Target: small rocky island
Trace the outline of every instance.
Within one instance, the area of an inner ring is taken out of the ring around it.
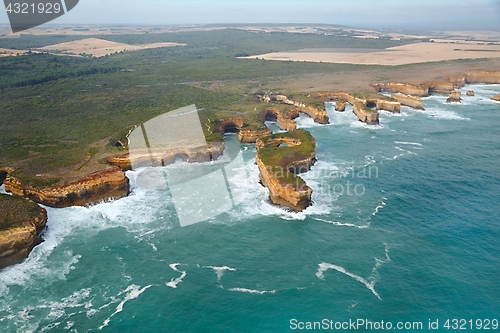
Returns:
[[[297,174],[309,171],[315,161],[316,153],[316,143],[314,138],[308,131],[301,129],[297,129],[289,132],[274,134],[258,139],[256,144],[257,152],[256,160],[260,173],[260,177],[262,184],[268,188],[270,193],[270,199],[272,203],[288,207],[296,211],[301,211],[310,206],[311,202],[312,189]]]
[[[32,249],[41,242],[40,235],[46,224],[47,220],[47,214],[46,210],[40,207],[35,203],[24,198],[2,194],[0,194],[0,269],[13,264],[18,263],[27,258]]]

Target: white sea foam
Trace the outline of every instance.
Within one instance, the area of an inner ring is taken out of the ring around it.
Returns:
[[[170,287],[175,289],[179,283],[181,283],[187,274],[185,271],[181,271],[176,268],[181,265],[180,263],[176,263],[174,264],[169,264],[170,268],[177,272],[181,273],[181,276],[178,278],[172,278],[170,282],[166,283],[166,286]]]
[[[407,145],[420,147],[424,147],[423,146],[421,143],[415,142],[410,142],[398,141],[394,141],[396,144]]]
[[[320,279],[324,279],[324,272],[330,269],[333,269],[346,275],[365,285],[375,296],[381,300],[382,300],[378,293],[374,290],[375,281],[368,282],[367,280],[359,276],[348,271],[344,268],[343,267],[327,263],[320,263],[319,266],[318,273],[317,271],[316,276]]]
[[[376,207],[374,213],[373,211],[372,216],[374,216],[381,210],[379,209],[383,209],[386,205],[386,202],[387,198],[383,197],[383,199],[381,203],[381,204]]]
[[[402,152],[404,152],[411,155],[418,155],[418,154],[412,151],[401,148],[402,147],[395,146],[394,148]]]
[[[335,221],[328,220],[320,218],[314,217],[312,218],[318,221],[323,222],[337,226],[344,227],[352,227],[360,229],[365,229],[370,227],[370,223],[363,225],[358,225],[351,223],[346,223]]]
[[[300,116],[297,118],[295,120],[297,124],[297,128],[309,128],[325,126],[324,124],[320,124],[315,122],[312,118],[307,115],[300,113]]]
[[[123,311],[123,308],[126,302],[137,298],[146,290],[152,286],[153,285],[149,285],[142,288],[139,287],[141,286],[134,285],[130,285],[123,293],[127,293],[124,299],[120,302],[116,308],[115,312],[108,317],[99,328],[101,331],[104,327],[108,326],[113,316]]]
[[[428,110],[426,111],[429,111],[425,114],[427,114],[431,117],[438,118],[436,119],[455,120],[470,120],[470,118],[464,117],[457,114],[456,112],[437,108],[433,108]]]
[[[354,121],[349,125],[353,128],[360,128],[372,130],[378,130],[389,129],[389,127],[385,124],[374,125],[370,125],[360,121]]]
[[[207,268],[212,269],[214,270],[217,276],[218,282],[220,282],[223,275],[224,275],[225,271],[237,271],[235,270],[237,269],[226,266],[219,267],[215,266],[205,266],[202,268]]]
[[[276,293],[276,290],[266,291],[257,290],[244,288],[230,288],[229,291],[246,293],[263,295],[264,294],[272,294]]]
[[[347,270],[344,267],[324,262],[320,264],[318,264],[319,268],[316,274],[317,278],[324,280],[325,278],[324,273],[329,270],[332,269],[344,274],[363,284],[380,300],[383,300],[375,289],[375,285],[378,280],[379,275],[378,270],[382,265],[391,261],[389,254],[390,246],[384,243],[385,249],[385,259],[381,259],[375,258],[375,265],[370,276],[366,279]]]

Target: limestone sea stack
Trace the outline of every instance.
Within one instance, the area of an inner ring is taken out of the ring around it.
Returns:
[[[446,103],[461,103],[461,92],[459,91],[452,91],[449,97],[446,101]]]
[[[346,102],[342,100],[337,100],[335,104],[335,110],[339,112],[344,112],[346,108]]]
[[[275,204],[285,206],[296,211],[301,211],[310,206],[311,202],[312,189],[296,174],[307,172],[315,161],[316,151],[316,143],[314,138],[308,131],[300,129],[289,132],[274,134],[258,139],[256,145],[257,151],[256,160],[260,173],[261,183],[269,189],[271,202]]]
[[[492,97],[491,100],[497,101],[500,102],[500,93],[497,95]]]
[[[41,242],[39,237],[47,222],[47,214],[46,210],[40,207],[35,203],[26,199],[10,195],[0,194],[0,269],[10,265],[18,263],[27,258],[32,249]]]
[[[369,125],[378,125],[379,123],[379,113],[376,111],[369,108],[364,104],[358,102],[353,105],[353,112],[355,113],[359,120]]]
[[[475,96],[475,92],[472,90],[468,90],[466,93],[467,96]]]

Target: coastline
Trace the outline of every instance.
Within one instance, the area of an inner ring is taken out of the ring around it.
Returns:
[[[30,186],[24,186],[16,177],[11,175],[15,169],[5,167],[0,170],[0,184],[4,185],[7,192],[26,197],[43,204],[56,208],[87,204],[101,200],[116,199],[125,196],[129,192],[128,181],[123,171],[130,170],[131,165],[128,154],[120,154],[107,159],[107,164],[101,166],[102,170],[87,175],[68,185],[42,189],[37,189]],[[500,84],[500,71],[477,70],[453,75],[440,82],[428,81],[418,86],[405,83],[372,83],[371,85],[377,92],[386,91],[399,94],[391,98],[381,95],[373,97],[358,98],[353,94],[340,91],[332,92],[317,92],[310,95],[324,102],[331,101],[343,103],[348,102],[354,107],[354,111],[360,120],[369,124],[378,124],[378,110],[386,110],[390,112],[399,112],[400,105],[405,105],[417,109],[422,109],[420,98],[435,93],[444,93],[445,91],[433,88],[440,85],[449,87],[453,97],[454,89],[463,87],[467,84]],[[328,117],[324,108],[322,110],[303,102],[291,100],[282,95],[263,96],[257,95],[261,103],[282,104],[290,106],[290,115],[285,115],[276,107],[266,108],[261,119],[257,119],[261,122],[270,114],[277,118],[283,130],[292,130],[297,127],[293,119],[300,112],[308,114],[314,121],[323,124],[328,123]],[[229,128],[235,128],[239,133],[241,143],[254,143],[260,138],[270,134],[269,129],[261,130],[251,126],[243,125],[243,119],[226,118],[211,120],[211,122],[219,124],[214,130],[223,135]],[[159,151],[157,156],[164,161],[159,161],[157,165],[174,163],[174,155],[184,152],[176,151]],[[201,159],[196,156],[200,153],[195,149],[190,162],[207,161],[206,156]],[[218,147],[215,154],[208,159],[217,159],[223,152]],[[372,120],[366,114],[377,115]],[[191,153],[189,149],[185,149],[188,157]],[[376,109],[370,109],[370,105],[376,105]],[[165,154],[172,156],[165,159]],[[225,147],[222,142],[221,148]]]
[[[9,175],[15,170],[8,168],[1,168],[2,184],[6,191],[20,197],[28,198],[38,203],[57,208],[68,207],[78,205],[83,206],[104,200],[119,199],[129,194],[129,181],[124,172],[132,168],[127,153],[108,158],[108,165],[114,165],[114,167],[105,166],[105,170],[95,172],[75,182],[68,185],[42,189],[37,189],[30,186],[24,186],[16,177]],[[370,97],[360,98],[346,92],[318,93],[310,95],[323,102],[334,101],[341,106],[345,102],[352,104],[355,113],[361,121],[360,108],[377,114],[377,122],[371,122],[364,119],[367,124],[378,124],[378,110],[386,110],[390,112],[397,112],[402,104],[422,111],[421,97],[433,94],[445,94],[447,89],[435,89],[436,85],[452,88],[450,98],[457,96],[455,89],[465,87],[469,84],[500,84],[500,71],[476,71],[476,73],[468,73],[452,76],[440,83],[434,82],[416,86],[402,83],[373,84],[376,91],[386,91],[393,93],[392,98],[381,96],[377,98]],[[322,124],[329,123],[322,110],[315,107],[311,108],[307,103],[290,100],[284,96],[259,96],[262,104],[285,105],[290,108],[289,114],[284,114],[278,107],[266,107],[260,116],[262,121],[270,115],[279,120],[281,129],[289,131],[296,129],[296,124],[293,118],[298,116],[299,112],[307,113],[315,122]],[[258,157],[259,152],[257,152],[258,163],[261,174],[262,184],[269,188],[271,202],[300,211],[310,206],[312,190],[304,183],[305,189],[297,198],[288,193],[272,187],[280,182],[273,181],[265,171],[276,166],[264,164]],[[269,130],[258,129],[244,126],[243,120],[222,118],[216,121],[221,125],[216,129],[221,135],[231,128],[236,128],[239,132],[240,142],[244,143],[261,142],[260,139],[270,134]],[[29,242],[23,241],[14,259],[3,267],[18,262],[27,256],[31,250],[36,245],[31,236]],[[174,156],[179,152],[159,152],[159,158],[164,160],[165,153],[170,157],[167,164],[175,162]],[[38,239],[40,228],[35,226],[35,234],[32,229],[26,232]],[[216,149],[217,153],[208,159],[217,158],[222,155],[223,144]],[[194,159],[190,162],[203,162],[208,161],[204,156],[203,160]],[[16,229],[5,236],[12,239]],[[369,109],[368,105],[376,105],[376,110]],[[281,192],[289,195],[282,196],[278,193]],[[338,112],[344,111],[340,106]],[[194,157],[199,153],[194,151]],[[496,100],[494,95],[491,100]],[[307,163],[308,167],[313,163]],[[462,97],[467,98],[469,94]]]

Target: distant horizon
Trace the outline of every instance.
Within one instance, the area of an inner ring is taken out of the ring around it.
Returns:
[[[407,31],[422,32],[445,31],[487,31],[500,32],[500,27],[478,28],[430,28],[416,28],[400,27],[384,28],[364,26],[344,25],[339,24],[319,23],[290,22],[284,23],[255,22],[235,23],[230,23],[221,22],[217,23],[177,23],[173,24],[151,23],[65,23],[47,23],[32,29],[48,29],[52,27],[187,27],[208,27],[212,26],[229,27],[247,26],[266,27],[293,26],[298,27],[305,26],[309,27],[320,26],[337,27],[343,29],[370,30],[379,31]],[[10,28],[10,23],[0,23],[0,27]],[[22,34],[29,34],[29,30],[19,33]]]
[[[493,0],[478,0],[474,2],[459,0],[454,1],[446,0],[437,1],[429,0],[422,0],[411,2],[392,0],[381,0],[377,1],[363,0],[340,1],[334,0],[231,0],[185,0],[181,1],[167,0],[148,0],[139,2],[130,0],[123,1],[115,0],[81,0],[73,10],[51,22],[52,24],[69,25],[96,25],[155,26],[253,24],[336,25],[352,28],[371,29],[445,30],[487,30],[500,31],[500,2]],[[0,11],[0,24],[9,24],[5,9]]]

